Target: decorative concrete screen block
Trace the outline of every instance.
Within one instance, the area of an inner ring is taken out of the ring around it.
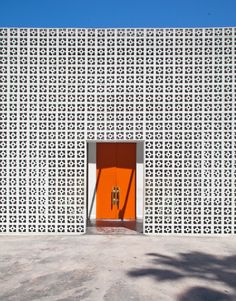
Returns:
[[[228,234],[236,232],[235,223],[235,78],[236,28],[184,29],[4,29],[0,30],[0,161],[0,233],[84,233],[86,229],[86,205],[87,141],[145,141],[145,156],[144,230],[146,234]]]

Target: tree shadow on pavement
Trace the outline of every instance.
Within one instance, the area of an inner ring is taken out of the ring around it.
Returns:
[[[217,287],[218,283],[223,283],[229,289],[235,290],[236,286],[236,256],[229,256],[221,257],[201,252],[191,252],[187,253],[180,253],[176,256],[168,256],[156,253],[150,253],[146,254],[150,259],[151,266],[143,268],[130,270],[127,274],[131,277],[150,277],[159,282],[164,281],[176,281],[189,278],[205,280],[212,286]],[[233,300],[226,292],[219,291],[208,287],[195,286],[190,288],[177,299],[180,301],[224,301],[236,300],[236,295]]]
[[[220,292],[220,291],[213,289],[202,287],[193,287],[188,290],[182,295],[180,296],[178,300],[181,301],[233,301],[236,299],[232,299],[228,294]]]

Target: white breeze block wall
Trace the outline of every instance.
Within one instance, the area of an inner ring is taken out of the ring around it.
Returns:
[[[236,28],[177,29],[27,29],[1,28],[0,33],[0,176],[0,233],[82,233],[86,232],[86,187],[87,141],[133,141],[142,140],[145,144],[145,173],[144,228],[146,234],[225,234],[235,233],[235,52]]]

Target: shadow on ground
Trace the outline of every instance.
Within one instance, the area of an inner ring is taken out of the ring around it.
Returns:
[[[151,259],[151,267],[130,270],[127,276],[134,277],[150,277],[159,282],[164,281],[173,281],[173,286],[175,281],[190,278],[204,280],[210,285],[202,286],[195,286],[191,287],[180,296],[177,301],[231,301],[236,300],[236,295],[230,296],[227,289],[219,291],[211,288],[212,286],[216,287],[220,284],[224,284],[229,289],[235,290],[236,286],[236,256],[218,257],[210,254],[199,252],[191,252],[187,253],[180,253],[175,257],[167,256],[156,253],[149,253],[145,254]]]
[[[198,301],[233,301],[236,299],[232,299],[228,294],[220,292],[220,291],[213,289],[202,287],[194,287],[187,290],[183,295],[182,294],[178,300],[181,301],[193,301],[191,300]]]

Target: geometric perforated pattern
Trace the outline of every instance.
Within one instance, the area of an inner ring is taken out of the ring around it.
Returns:
[[[92,140],[111,141],[143,140],[145,144],[144,230],[146,234],[228,234],[236,232],[235,223],[235,104],[236,28],[176,29],[27,29],[1,28],[0,34],[0,233],[84,233],[86,229],[86,180],[87,142]]]

